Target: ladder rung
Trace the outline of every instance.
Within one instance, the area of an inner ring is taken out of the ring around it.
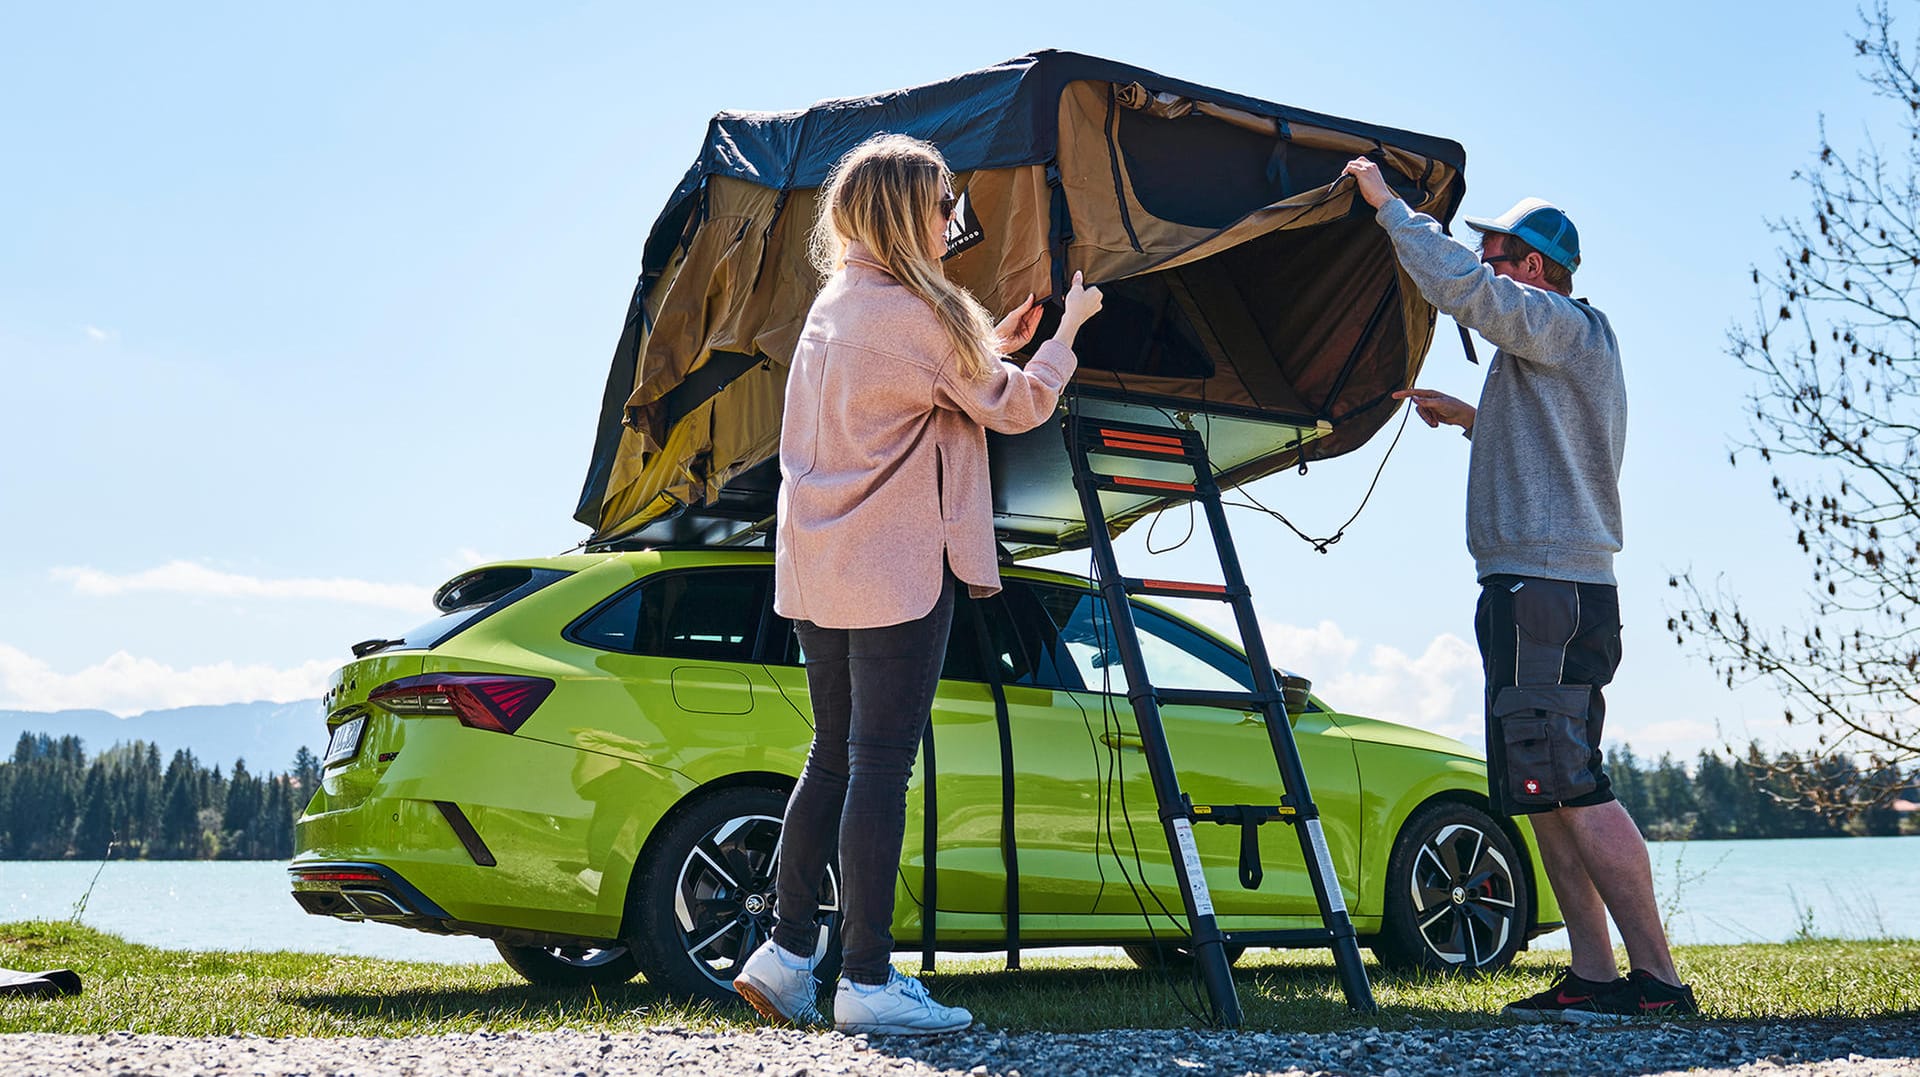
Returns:
[[[1225,585],[1139,578],[1123,578],[1123,586],[1130,593],[1174,597],[1208,599],[1230,602],[1235,596]]]
[[[1103,489],[1164,491],[1194,494],[1198,492],[1194,483],[1171,480],[1150,479],[1133,476],[1118,476],[1094,475],[1095,486]]]
[[[1224,825],[1241,825],[1249,821],[1249,814],[1253,817],[1251,821],[1258,823],[1293,818],[1298,812],[1291,806],[1193,805],[1189,814],[1193,821],[1213,823]]]
[[[1195,466],[1195,458],[1182,447],[1115,439],[1102,439],[1084,448],[1085,453],[1156,460],[1175,460]]]
[[[1152,433],[1136,429],[1104,426],[1098,428],[1099,435],[1104,439],[1123,439],[1128,441],[1155,444],[1177,448],[1185,451],[1185,439],[1177,435]]]
[[[1279,696],[1269,697],[1256,692],[1230,692],[1154,687],[1153,692],[1162,704],[1202,706],[1226,709],[1259,711],[1283,702]]]
[[[1222,942],[1230,944],[1237,944],[1257,947],[1266,946],[1291,948],[1296,947],[1325,947],[1332,943],[1335,937],[1331,929],[1323,928],[1239,931],[1223,933]]]

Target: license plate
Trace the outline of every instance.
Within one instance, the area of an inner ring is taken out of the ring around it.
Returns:
[[[323,759],[323,766],[331,766],[351,759],[359,749],[367,719],[363,716],[354,718],[334,728]]]

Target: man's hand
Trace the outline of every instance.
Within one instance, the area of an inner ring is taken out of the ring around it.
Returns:
[[[1378,165],[1362,156],[1354,159],[1343,168],[1343,174],[1353,176],[1363,199],[1376,210],[1396,197],[1387,184]]]
[[[1411,399],[1420,418],[1431,428],[1443,424],[1454,426],[1470,431],[1474,424],[1477,412],[1473,406],[1443,393],[1429,389],[1411,388],[1393,393],[1394,400]]]
[[[1043,309],[1035,303],[1035,298],[1031,293],[1022,305],[1004,317],[995,328],[999,355],[1011,355],[1029,342],[1036,332],[1042,317]]]

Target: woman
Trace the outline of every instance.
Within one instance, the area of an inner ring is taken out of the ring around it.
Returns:
[[[1100,309],[1101,295],[1075,275],[1058,330],[1023,369],[998,357],[1028,343],[1041,319],[1032,297],[996,326],[975,298],[944,278],[940,263],[954,202],[950,173],[932,145],[910,137],[882,134],[859,145],[837,164],[824,186],[812,245],[815,264],[827,278],[796,348],[786,387],[776,543],[776,610],[794,621],[805,655],[815,726],[812,749],[786,811],[777,879],[775,931],[742,967],[734,987],[766,1017],[791,1024],[819,1024],[814,963],[820,883],[837,844],[840,869],[843,966],[834,1004],[835,1026],[844,1032],[933,1033],[967,1028],[970,1013],[932,1001],[921,984],[890,965],[895,880],[903,837],[906,788],[944,657],[957,583],[979,598],[999,591],[984,429],[1019,434],[1048,420],[1077,363],[1071,347],[1080,325]]]

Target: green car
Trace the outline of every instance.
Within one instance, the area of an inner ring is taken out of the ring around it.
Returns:
[[[770,929],[780,817],[809,747],[811,715],[804,668],[791,625],[772,611],[772,555],[764,550],[709,548],[572,555],[489,565],[459,576],[435,594],[439,617],[400,638],[360,643],[324,698],[330,734],[322,784],[299,822],[292,893],[308,913],[492,938],[511,967],[539,985],[608,985],[635,976],[681,994],[728,1000],[735,970]],[[911,786],[893,933],[904,947],[922,940],[931,880],[934,935],[941,950],[1003,950],[1009,941],[1006,829],[1017,851],[1018,934],[1023,946],[1118,945],[1144,965],[1179,954],[1181,900],[1102,603],[1084,578],[1009,566],[1005,590],[970,613],[963,596],[934,709],[933,826],[926,826],[925,756]],[[1559,919],[1527,827],[1487,813],[1485,763],[1456,740],[1332,710],[1310,695],[1291,719],[1340,882],[1361,940],[1389,965],[1471,973],[1500,967]],[[1259,887],[1244,887],[1241,829],[1201,826],[1195,836],[1222,930],[1317,928],[1320,917],[1293,829],[1273,824],[1258,829]],[[1169,705],[1163,719],[1184,789],[1200,804],[1277,803],[1279,774],[1258,715]],[[1163,609],[1135,603],[1148,668],[1162,687],[1247,690],[1245,659],[1219,636]],[[1011,728],[1012,827],[1003,829],[1003,755],[988,662],[998,662]],[[823,977],[836,965],[834,901],[827,900],[819,933]],[[937,834],[930,879],[923,835]]]

